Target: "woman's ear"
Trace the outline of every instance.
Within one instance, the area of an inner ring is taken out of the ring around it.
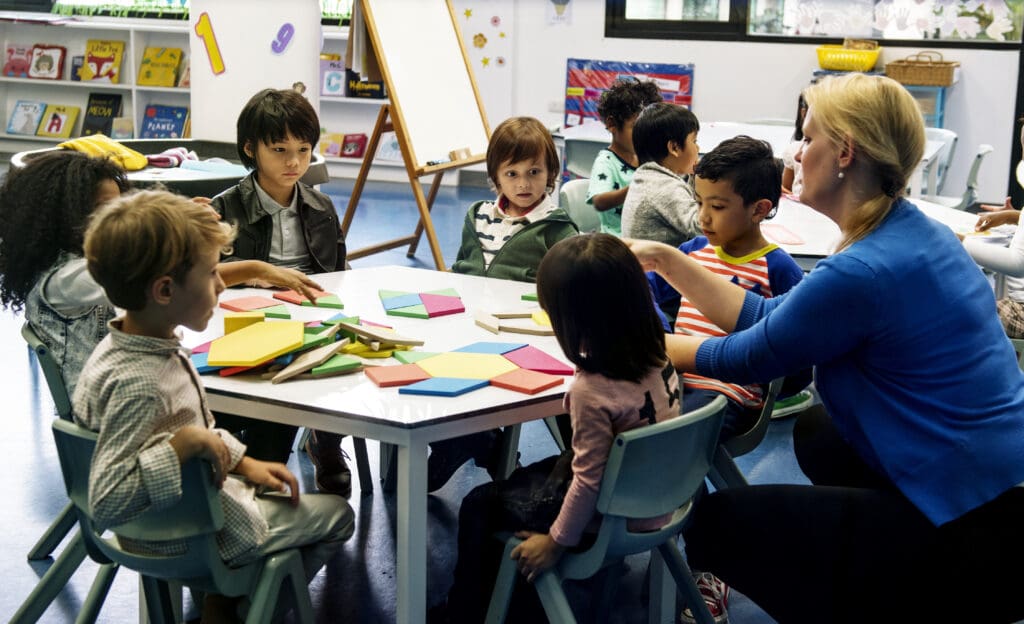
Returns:
[[[838,160],[838,164],[841,169],[844,169],[848,167],[853,163],[855,154],[855,144],[851,135],[846,134],[840,146]]]

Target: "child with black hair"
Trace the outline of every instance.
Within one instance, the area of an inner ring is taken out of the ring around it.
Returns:
[[[639,164],[632,141],[633,125],[640,111],[649,104],[664,101],[660,91],[653,81],[641,81],[634,78],[623,78],[616,81],[611,88],[602,93],[598,103],[598,114],[612,136],[611,145],[599,152],[592,167],[587,201],[599,212],[602,232],[621,236],[622,206],[635,169]]]
[[[315,110],[303,95],[292,89],[264,89],[255,94],[242,109],[237,121],[237,151],[243,165],[253,171],[238,184],[214,198],[211,204],[225,221],[236,225],[238,232],[232,253],[223,260],[256,259],[310,273],[318,273],[345,270],[346,244],[335,208],[329,196],[299,181],[310,166],[313,149],[320,137],[320,123]],[[318,489],[348,497],[351,492],[351,473],[340,447],[342,435],[314,430],[305,447],[314,464]],[[269,285],[258,281],[250,285],[264,287]]]
[[[498,530],[516,531],[525,541],[512,552],[526,581],[530,581],[557,563],[562,553],[588,541],[586,530],[595,517],[596,501],[611,443],[618,433],[679,416],[681,409],[678,378],[665,352],[665,339],[641,267],[621,240],[607,234],[588,234],[563,240],[550,249],[540,266],[537,283],[540,306],[548,313],[561,348],[578,370],[563,402],[573,422],[572,450],[514,471],[508,480],[479,485],[464,499],[459,513],[458,560],[446,607],[433,609],[431,621],[480,622],[484,619],[500,560],[501,544],[491,536]],[[663,525],[665,518],[655,518],[632,524],[630,529],[642,531]],[[620,329],[613,333],[607,331],[612,322]]]
[[[677,247],[682,243],[700,234],[697,205],[693,192],[691,175],[698,156],[697,134],[699,130],[699,123],[695,115],[686,108],[667,101],[648,105],[638,116],[633,129],[633,143],[640,165],[635,172],[623,205],[622,232],[624,237],[659,241]]]

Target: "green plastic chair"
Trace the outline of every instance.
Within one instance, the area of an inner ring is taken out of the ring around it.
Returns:
[[[67,584],[70,578],[87,557],[87,548],[80,531],[76,531],[64,549],[30,593],[11,619],[11,624],[24,624],[36,622]],[[58,413],[61,420],[70,422],[72,415],[71,404],[60,369],[49,350],[29,324],[25,323],[22,328],[22,335],[39,362]],[[45,560],[75,527],[77,520],[73,503],[69,502],[28,553],[28,560]],[[94,623],[118,568],[103,557],[97,560],[100,566],[90,590],[79,612],[76,623]]]
[[[597,510],[601,515],[601,523],[595,543],[584,552],[564,554],[558,565],[535,578],[534,583],[549,621],[563,623],[576,622],[562,587],[564,580],[589,578],[604,568],[620,561],[626,556],[658,549],[683,596],[701,624],[713,624],[713,620],[693,579],[691,571],[677,548],[676,540],[693,507],[694,496],[700,491],[712,463],[726,401],[721,395],[707,405],[670,420],[618,434],[612,445],[598,497]],[[522,541],[505,532],[499,536],[506,544],[486,620],[490,624],[503,623],[518,571],[509,554]],[[671,513],[673,518],[658,531],[633,533],[627,530],[628,520],[656,517]],[[605,599],[610,598],[612,586],[602,593]]]
[[[68,421],[58,420],[52,424],[67,490],[77,513],[82,534],[90,552],[140,573],[144,598],[150,622],[157,624],[172,624],[175,618],[169,583],[185,585],[194,590],[233,597],[248,596],[251,602],[246,622],[250,624],[270,623],[275,615],[279,593],[286,588],[293,598],[297,622],[313,623],[312,607],[299,550],[291,549],[272,554],[258,561],[231,569],[220,559],[215,535],[224,523],[218,488],[213,484],[212,469],[206,461],[197,458],[182,464],[182,498],[172,508],[145,512],[134,520],[111,529],[115,534],[138,540],[187,540],[186,553],[179,555],[144,555],[124,551],[114,537],[106,537],[97,530],[89,514],[88,499],[89,470],[96,442],[96,433]]]
[[[754,426],[746,432],[719,443],[716,449],[712,467],[708,477],[716,490],[747,485],[748,481],[736,465],[734,459],[752,451],[763,441],[770,423],[776,399],[784,382],[784,378],[780,377],[770,383],[765,393],[764,405]]]
[[[1013,346],[1016,356],[1017,354],[1018,364],[1021,369],[1024,370],[1024,340],[1018,339],[1010,339],[1010,341]]]

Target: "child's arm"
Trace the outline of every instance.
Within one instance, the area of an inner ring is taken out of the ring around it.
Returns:
[[[316,295],[315,290],[322,290],[320,285],[301,272],[290,268],[280,267],[258,260],[243,260],[231,262],[223,262],[218,265],[218,271],[226,286],[232,286],[240,284],[248,284],[259,287],[267,287],[274,286],[294,290],[301,293],[312,301]]]
[[[292,506],[297,506],[299,502],[299,490],[296,477],[281,463],[262,461],[246,456],[235,467],[234,472],[244,477],[253,484],[265,486],[278,492],[289,493]]]
[[[620,206],[624,203],[629,186],[626,186],[618,189],[596,194],[591,197],[591,203],[595,209],[602,212]]]
[[[231,465],[231,457],[227,446],[218,434],[212,430],[192,425],[186,425],[173,434],[169,441],[178,458],[179,463],[183,464],[192,458],[197,456],[209,461],[214,470],[214,478],[218,488],[222,485]]]

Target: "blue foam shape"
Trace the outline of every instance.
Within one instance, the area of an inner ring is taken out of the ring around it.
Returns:
[[[422,305],[422,301],[418,293],[411,293],[405,295],[383,299],[382,304],[385,310],[391,310],[418,305]]]
[[[277,357],[273,360],[273,364],[283,366],[287,366],[292,363],[295,358],[295,353],[294,352],[290,353],[287,353]]]
[[[503,355],[506,353],[528,346],[527,343],[518,343],[488,342],[484,341],[471,344],[454,350],[455,352],[478,353]]]
[[[408,385],[399,388],[399,394],[408,394],[451,397],[458,396],[489,385],[489,380],[483,380],[437,377],[434,377],[423,381]]]
[[[190,356],[193,365],[200,375],[213,373],[225,367],[219,366],[212,366],[208,364],[208,352],[203,352],[201,353],[195,353]]]

